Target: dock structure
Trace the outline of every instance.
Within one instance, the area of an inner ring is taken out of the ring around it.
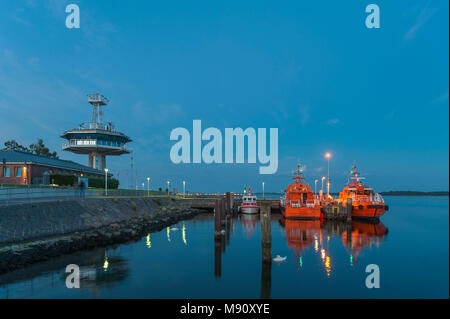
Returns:
[[[219,202],[219,223],[223,226],[218,230],[225,229],[224,225],[227,223],[227,219],[232,215],[242,203],[242,199],[234,199],[233,196],[227,194],[220,198],[200,198],[186,199],[190,204],[192,208],[206,209],[212,211],[217,210],[218,204]],[[331,202],[322,208],[323,216],[325,220],[352,221],[352,201],[349,197],[346,204]],[[256,201],[260,207],[260,212],[267,210],[271,213],[280,213],[280,201],[277,199],[260,199]]]
[[[347,201],[346,206],[341,203],[333,203],[329,204],[323,208],[324,218],[324,219],[331,220],[338,220],[351,221],[352,217],[352,200],[349,198]]]

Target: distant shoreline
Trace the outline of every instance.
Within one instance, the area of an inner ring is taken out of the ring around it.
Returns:
[[[423,197],[430,196],[435,196],[448,197],[449,195],[449,191],[426,192],[416,191],[389,191],[387,192],[381,192],[380,194],[384,196],[425,196]]]
[[[449,191],[436,191],[432,192],[414,191],[388,191],[386,192],[380,192],[381,195],[386,196],[414,196],[433,197],[431,196],[448,197],[449,195]],[[280,195],[280,193],[267,193],[266,191],[265,195]],[[330,193],[330,195],[335,196],[339,196],[339,193]],[[257,194],[263,194],[261,193],[254,193]]]

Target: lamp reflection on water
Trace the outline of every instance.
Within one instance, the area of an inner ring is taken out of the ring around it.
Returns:
[[[149,248],[151,248],[151,241],[150,234],[148,234],[146,238],[146,246]]]
[[[186,236],[186,228],[184,223],[183,222],[182,233],[182,239],[184,244],[187,245]]]

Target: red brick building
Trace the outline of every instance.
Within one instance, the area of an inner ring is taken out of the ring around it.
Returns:
[[[73,174],[79,176],[83,175],[85,177],[91,176],[98,177],[104,177],[105,172],[71,161],[58,159],[19,151],[0,151],[0,184],[47,184],[51,183],[50,178],[50,174]]]

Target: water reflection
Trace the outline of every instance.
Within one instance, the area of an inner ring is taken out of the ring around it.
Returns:
[[[355,260],[365,248],[369,248],[374,245],[379,246],[388,232],[388,230],[382,222],[374,223],[370,223],[362,221],[343,222],[337,221],[303,220],[292,220],[281,218],[280,225],[285,228],[287,246],[293,250],[298,269],[304,266],[302,256],[304,256],[306,251],[312,247],[315,253],[320,253],[320,257],[327,276],[330,277],[333,266],[329,251],[329,242],[331,237],[337,236],[341,238],[344,246],[348,250],[350,257],[350,264],[354,267]]]
[[[239,214],[239,219],[242,224],[247,232],[247,237],[250,239],[257,228],[259,219],[259,214],[241,214],[240,216]]]
[[[115,252],[115,247],[111,247],[110,249],[102,248],[62,256],[46,261],[35,264],[0,275],[0,287],[4,292],[4,298],[27,298],[32,297],[37,294],[45,293],[46,290],[59,289],[66,289],[65,283],[67,276],[65,269],[68,264],[77,264],[80,268],[80,286],[90,292],[91,297],[96,298],[101,297],[100,292],[102,288],[111,288],[117,283],[122,281],[129,276],[130,271],[128,261]],[[13,287],[10,294],[9,287]]]
[[[252,273],[257,273],[261,266],[260,287],[256,288],[260,298],[270,298],[277,295],[277,291],[273,289],[272,278],[280,275],[279,268],[272,265],[274,254],[283,252],[286,248],[294,254],[295,258],[288,257],[287,264],[280,264],[283,273],[295,272],[310,273],[316,270],[326,278],[331,278],[344,257],[345,264],[353,267],[365,249],[380,245],[389,231],[383,223],[371,224],[360,221],[344,222],[312,220],[287,220],[276,214],[272,214],[268,223],[259,214],[249,215],[226,216],[219,226],[219,232],[213,234],[214,226],[212,214],[198,215],[190,221],[181,222],[178,226],[181,231],[177,233],[177,226],[168,227],[157,233],[148,234],[135,244],[140,246],[139,253],[132,254],[133,249],[118,249],[111,247],[82,252],[56,258],[23,269],[0,275],[0,294],[8,298],[46,295],[45,292],[60,289],[64,296],[72,296],[70,291],[65,288],[65,267],[69,264],[76,264],[80,266],[81,291],[95,298],[107,294],[104,289],[121,287],[117,283],[124,281],[130,274],[134,258],[141,258],[139,262],[150,260],[158,266],[160,255],[169,260],[176,254],[190,256],[206,246],[201,244],[212,238],[214,242],[214,265],[207,263],[209,269],[214,268],[214,274],[202,280],[226,279],[216,283],[224,286],[231,278],[230,274],[223,274],[222,269],[224,261],[232,263],[238,258],[246,260],[242,267],[248,267],[248,263],[256,262],[252,268]],[[139,274],[147,281],[157,281],[159,274]],[[228,249],[230,258],[224,259],[223,255]],[[212,261],[212,246],[207,252]],[[11,286],[13,293],[8,292]],[[248,270],[239,268],[243,272]],[[296,280],[294,275],[291,280]],[[347,267],[350,273],[352,269]]]

